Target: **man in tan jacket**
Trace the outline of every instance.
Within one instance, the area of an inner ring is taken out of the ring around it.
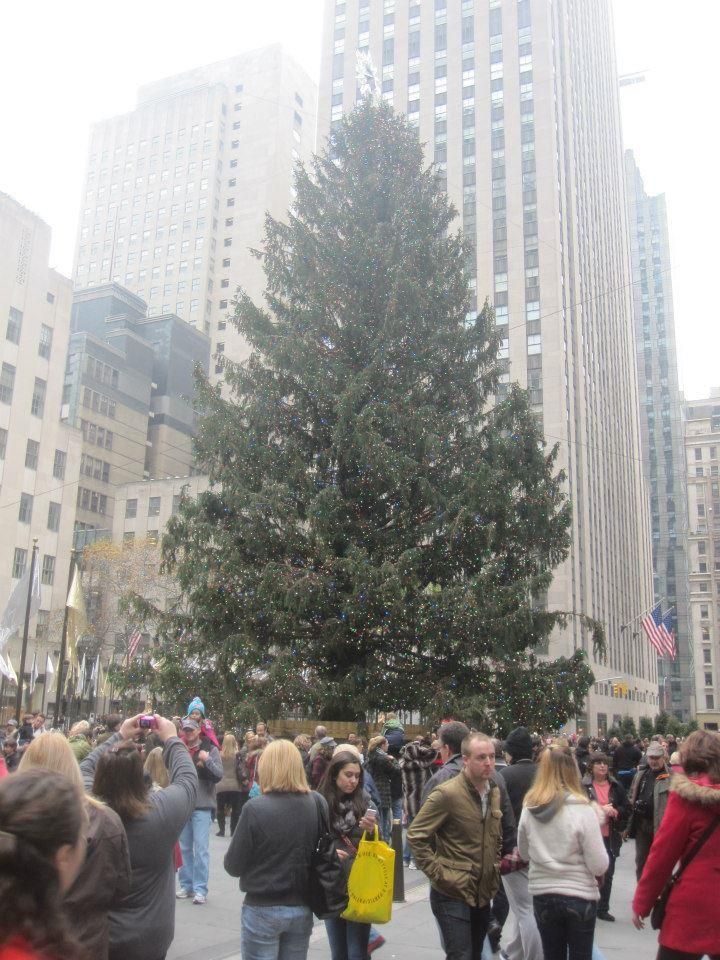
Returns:
[[[484,734],[474,733],[467,736],[462,744],[463,769],[459,775],[437,787],[425,801],[408,832],[408,839],[417,864],[431,882],[430,900],[433,913],[439,925],[447,960],[480,960],[484,941],[490,919],[490,903],[499,885],[499,871],[503,845],[501,793],[493,777],[495,750],[492,740]]]

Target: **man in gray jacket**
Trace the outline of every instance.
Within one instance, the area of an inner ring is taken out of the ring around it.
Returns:
[[[178,899],[193,898],[193,904],[201,905],[206,902],[208,891],[209,865],[209,839],[212,816],[216,808],[216,785],[223,777],[223,764],[217,747],[207,738],[202,735],[200,725],[194,720],[187,717],[182,721],[183,737],[196,769],[198,777],[198,787],[194,810],[183,829],[179,841],[183,862],[178,874],[179,888],[176,895]]]

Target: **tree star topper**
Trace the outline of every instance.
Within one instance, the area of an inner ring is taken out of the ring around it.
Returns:
[[[378,99],[380,90],[380,83],[378,73],[371,56],[368,52],[364,52],[358,51],[356,62],[356,78],[362,98]]]

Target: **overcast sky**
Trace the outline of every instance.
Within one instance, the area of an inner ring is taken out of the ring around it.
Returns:
[[[284,42],[314,77],[318,78],[323,0],[207,0],[201,5],[184,0],[127,0],[120,5],[102,0],[77,0],[63,4],[53,0],[32,0],[26,3],[3,3],[3,54],[0,60],[0,132],[0,188],[41,216],[53,227],[53,265],[69,276],[90,122],[133,109],[140,84],[272,42]],[[625,145],[634,149],[648,192],[665,192],[668,201],[681,384],[689,398],[701,398],[720,386],[720,326],[712,279],[717,270],[718,239],[711,239],[720,220],[716,144],[718,140],[716,50],[720,27],[720,3],[710,0],[614,0],[619,72],[645,71],[646,82],[622,89]]]

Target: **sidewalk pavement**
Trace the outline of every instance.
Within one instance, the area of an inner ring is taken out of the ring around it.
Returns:
[[[223,868],[223,857],[230,839],[216,837],[213,829],[211,839],[211,864],[208,902],[203,906],[195,906],[188,900],[176,903],[176,936],[166,960],[240,960],[240,917],[242,898],[237,881],[226,874]],[[428,885],[421,872],[404,871],[406,902],[394,905],[392,920],[379,928],[387,943],[373,955],[374,960],[445,960],[428,900]],[[611,901],[611,910],[617,919],[615,923],[597,921],[595,941],[605,960],[621,960],[631,955],[634,960],[654,960],[657,950],[657,935],[648,927],[640,933],[632,927],[630,906],[635,886],[634,865],[634,844],[627,843],[617,863]],[[312,960],[331,960],[323,923],[316,922],[307,956]]]

